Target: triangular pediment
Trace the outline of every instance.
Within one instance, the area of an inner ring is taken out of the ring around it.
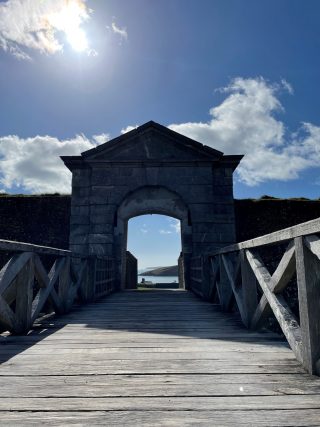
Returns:
[[[219,160],[224,154],[184,136],[154,122],[149,122],[134,130],[122,135],[91,150],[82,153],[82,157],[86,160],[103,161],[152,161],[156,160],[161,161],[183,161],[206,160]]]

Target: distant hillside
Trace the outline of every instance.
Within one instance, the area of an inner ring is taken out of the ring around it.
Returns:
[[[175,266],[164,267],[160,267],[150,270],[148,270],[139,274],[141,276],[178,276],[178,267],[177,265]]]

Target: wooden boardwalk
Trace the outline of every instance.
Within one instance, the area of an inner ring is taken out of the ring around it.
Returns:
[[[284,341],[274,334],[246,331],[237,315],[222,314],[218,307],[197,299],[192,293],[181,291],[150,291],[130,291],[114,294],[97,303],[81,307],[66,315],[40,325],[26,336],[1,337],[0,395],[0,425],[94,425],[183,426],[187,425],[234,426],[320,426],[320,379],[305,373]]]

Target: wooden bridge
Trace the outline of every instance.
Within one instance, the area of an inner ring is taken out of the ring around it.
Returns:
[[[0,241],[0,249],[9,260],[0,272],[0,318],[2,326],[0,380],[0,425],[120,425],[309,426],[320,426],[320,379],[316,376],[320,371],[320,219],[222,249],[210,255],[191,259],[191,289],[171,291],[134,290],[114,293],[114,260],[108,256],[76,259],[77,255],[67,251],[14,242]],[[293,287],[296,281],[298,312],[284,297],[286,287]],[[270,311],[277,320],[283,335],[260,328],[270,319]]]

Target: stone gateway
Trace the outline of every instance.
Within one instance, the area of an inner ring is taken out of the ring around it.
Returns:
[[[72,173],[72,190],[70,236],[70,250],[85,255],[113,256],[116,261],[116,281],[118,290],[126,287],[126,267],[127,225],[130,218],[145,214],[162,214],[171,216],[181,221],[182,259],[184,275],[184,286],[189,289],[190,263],[192,258],[210,253],[219,248],[235,242],[235,226],[232,176],[242,157],[241,155],[225,155],[221,152],[188,138],[152,121],[137,128],[78,156],[63,156],[62,160]]]

